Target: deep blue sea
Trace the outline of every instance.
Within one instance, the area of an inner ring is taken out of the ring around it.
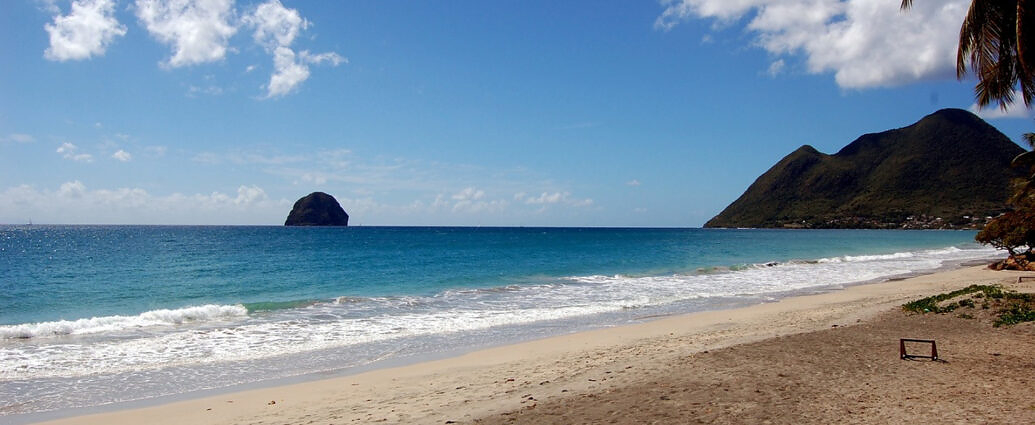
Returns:
[[[835,290],[845,285],[931,271],[997,256],[994,250],[973,243],[974,232],[948,231],[644,229],[582,228],[515,228],[365,227],[335,228],[178,226],[0,226],[0,419],[50,411],[183,394],[301,376],[326,376],[363,368],[592,328],[641,321],[648,317],[765,302],[796,293]]]

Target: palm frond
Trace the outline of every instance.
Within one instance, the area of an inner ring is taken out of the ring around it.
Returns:
[[[1023,133],[1022,138],[1031,148],[1035,149],[1035,133]]]

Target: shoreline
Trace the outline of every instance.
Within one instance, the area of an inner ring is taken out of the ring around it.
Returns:
[[[848,286],[837,291],[794,296],[751,306],[662,317],[651,321],[585,331],[480,350],[445,358],[324,379],[210,395],[139,408],[128,408],[63,418],[43,423],[56,424],[149,423],[252,423],[265,420],[280,423],[302,422],[314,417],[325,422],[369,421],[441,423],[447,420],[466,421],[524,407],[518,396],[534,392],[538,401],[554,399],[605,387],[605,380],[583,378],[620,365],[634,369],[643,364],[714,349],[862,322],[911,299],[981,282],[994,283],[1012,279],[1019,273],[990,271],[982,266],[956,269],[897,280]],[[48,419],[31,413],[19,424]]]

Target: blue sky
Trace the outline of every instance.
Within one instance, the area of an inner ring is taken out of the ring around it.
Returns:
[[[591,1],[352,1],[348,2],[193,0],[17,0],[5,3],[0,19],[0,223],[139,224],[281,224],[295,199],[318,189],[336,196],[358,225],[700,226],[741,194],[756,177],[803,143],[831,154],[862,134],[906,126],[942,107],[973,109],[972,80],[956,81],[954,69],[956,35],[969,1],[917,2],[908,14],[898,11],[899,0]],[[977,111],[1014,141],[1033,128],[1029,110]]]

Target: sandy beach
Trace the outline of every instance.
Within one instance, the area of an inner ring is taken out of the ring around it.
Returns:
[[[1035,292],[1035,279],[1016,283],[1021,273],[992,271],[979,266],[894,281],[854,286],[834,292],[786,298],[776,302],[734,309],[660,318],[644,323],[584,332],[478,351],[446,359],[298,384],[233,393],[142,408],[60,419],[50,424],[190,424],[501,423],[897,423],[920,421],[938,423],[1035,423],[1035,403],[1028,392],[1035,381],[1035,327],[1032,323],[996,328],[984,317],[965,318],[952,314],[906,314],[899,307],[903,302],[976,284],[999,284],[1023,292]],[[941,361],[898,359],[898,338],[936,339]]]

